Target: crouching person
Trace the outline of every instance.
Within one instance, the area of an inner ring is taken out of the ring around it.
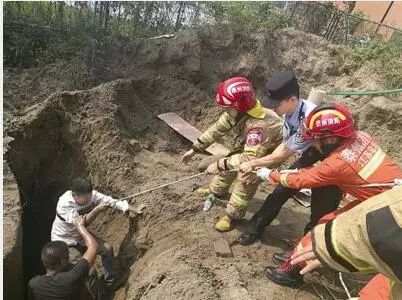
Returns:
[[[51,237],[51,241],[63,241],[69,246],[70,261],[76,261],[83,253],[85,249],[81,237],[74,224],[75,221],[78,216],[84,215],[84,223],[86,227],[93,222],[100,212],[104,211],[109,207],[115,208],[123,212],[128,212],[131,208],[127,201],[118,201],[109,196],[104,195],[94,190],[91,181],[85,178],[75,178],[72,183],[72,189],[64,193],[59,199],[56,210],[56,216],[52,226]],[[107,286],[112,289],[116,289],[123,283],[120,275],[121,271],[114,256],[113,249],[111,245],[97,237],[95,237],[98,245],[97,254],[101,256],[102,266],[104,270],[104,278]]]
[[[359,300],[375,300],[402,299],[402,231],[401,227],[402,213],[402,185],[380,194],[369,199],[327,223],[316,226],[311,232],[310,238],[303,247],[298,248],[292,256],[292,265],[304,264],[301,274],[309,272],[322,265],[342,272],[379,273],[359,292]]]
[[[94,263],[97,253],[97,244],[95,239],[86,229],[84,223],[84,217],[80,216],[75,219],[76,230],[82,237],[85,244],[86,250],[81,259],[73,266],[69,261],[69,246],[63,241],[52,241],[46,244],[42,249],[41,258],[43,264],[46,270],[46,274],[33,277],[28,284],[28,300],[35,300],[66,299],[85,299],[85,295],[89,295],[86,291],[85,283],[88,278],[89,271]]]
[[[224,112],[216,122],[199,137],[190,149],[182,157],[183,163],[188,163],[193,156],[198,153],[204,153],[206,148],[222,137],[234,134],[235,138],[231,140],[231,152],[224,158],[220,159],[212,164],[207,168],[206,173],[215,175],[208,188],[197,190],[201,194],[207,195],[211,193],[218,198],[225,197],[233,183],[233,189],[226,210],[226,214],[215,224],[215,229],[221,232],[226,232],[234,229],[234,223],[245,215],[249,202],[253,197],[260,183],[246,184],[241,181],[241,174],[237,174],[236,169],[243,163],[269,154],[281,143],[283,122],[272,110],[263,108],[256,98],[250,81],[242,77],[233,77],[219,84],[216,95],[216,104],[224,109]]]

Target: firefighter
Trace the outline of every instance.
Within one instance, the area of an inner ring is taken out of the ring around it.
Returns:
[[[402,177],[402,172],[398,165],[384,153],[373,137],[366,133],[355,129],[353,118],[347,108],[339,104],[323,104],[316,107],[309,115],[306,120],[303,135],[305,139],[311,139],[316,148],[328,156],[319,164],[311,168],[285,173],[265,168],[258,170],[257,175],[261,178],[293,189],[314,188],[331,184],[337,185],[343,192],[352,196],[356,199],[342,208],[321,218],[319,223],[324,223],[357,205],[366,199],[389,190],[395,180]],[[279,284],[287,286],[299,286],[302,282],[302,276],[299,272],[303,266],[290,264],[290,256],[295,249],[291,249],[287,255],[283,255],[283,264],[277,268],[270,266],[265,269],[266,276],[271,280]],[[301,248],[312,239],[308,233],[301,240],[295,248]]]
[[[360,300],[375,300],[398,299],[402,296],[402,231],[401,227],[402,213],[402,186],[399,186],[371,198],[357,206],[328,222],[317,226],[312,231],[312,241],[293,255],[291,263],[295,265],[302,263],[307,263],[305,267],[301,270],[301,274],[305,274],[322,265],[343,272],[379,273],[359,292]]]
[[[216,105],[223,107],[225,111],[216,122],[200,136],[190,149],[182,157],[182,161],[187,164],[196,153],[204,153],[206,148],[212,144],[219,138],[233,132],[235,137],[232,141],[232,150],[230,154],[208,166],[206,173],[215,175],[208,188],[199,190],[204,195],[211,193],[218,198],[225,197],[232,183],[236,180],[225,214],[215,225],[216,230],[223,232],[232,230],[234,221],[244,217],[250,199],[254,196],[259,183],[246,184],[236,179],[238,172],[224,172],[237,169],[240,164],[271,153],[282,141],[282,120],[271,110],[263,108],[260,103],[255,97],[251,83],[244,77],[233,77],[219,84],[216,95]]]

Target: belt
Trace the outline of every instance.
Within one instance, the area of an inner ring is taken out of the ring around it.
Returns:
[[[56,215],[61,221],[66,222],[65,218],[63,218],[56,210]]]

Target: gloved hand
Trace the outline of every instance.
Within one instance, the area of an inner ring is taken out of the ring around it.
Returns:
[[[264,167],[257,170],[257,176],[263,181],[269,181],[269,177],[270,173],[274,170],[270,169]]]
[[[120,210],[124,213],[129,209],[129,205],[127,201],[125,200],[123,201],[118,201],[110,203],[109,206],[112,208],[116,208]]]

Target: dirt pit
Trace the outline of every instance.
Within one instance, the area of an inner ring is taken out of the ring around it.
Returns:
[[[23,265],[25,282],[35,274],[43,272],[40,262],[40,248],[49,240],[51,227],[58,198],[69,186],[69,181],[75,176],[89,176],[97,190],[115,197],[121,197],[195,173],[195,166],[183,166],[180,162],[180,155],[191,145],[157,118],[158,109],[149,102],[143,101],[139,90],[140,82],[133,80],[119,80],[87,91],[57,93],[43,103],[30,108],[8,135],[15,139],[9,143],[10,150],[7,159],[18,183],[23,209],[22,219],[23,237]],[[298,237],[308,217],[308,210],[289,201],[274,224],[267,228],[262,241],[248,247],[232,245],[233,258],[217,258],[213,249],[213,242],[221,237],[233,243],[245,222],[229,233],[222,234],[215,231],[213,225],[224,214],[224,207],[215,206],[207,213],[202,212],[202,199],[192,191],[194,185],[207,185],[209,178],[205,177],[165,188],[133,199],[134,204],[144,203],[148,205],[146,213],[138,219],[132,220],[114,211],[100,216],[90,230],[112,243],[121,265],[130,275],[126,285],[115,293],[115,299],[142,299],[179,298],[214,299],[218,298],[241,299],[274,299],[293,298],[310,299],[322,294],[332,293],[341,296],[343,291],[334,284],[334,276],[318,277],[314,274],[313,282],[298,290],[283,288],[268,281],[262,273],[264,266],[271,263],[271,254],[286,248],[287,241]],[[168,111],[175,107],[183,117],[194,109],[191,100],[181,108],[174,101],[164,103],[164,110]],[[269,190],[263,186],[247,213],[247,219],[258,209]],[[172,84],[166,79],[165,85]]]
[[[205,129],[216,119],[220,112],[213,104],[213,87],[220,79],[234,75],[248,76],[256,85],[258,95],[262,93],[264,81],[276,71],[294,67],[302,84],[303,95],[307,95],[311,86],[328,89],[375,89],[377,84],[369,87],[366,73],[351,76],[341,75],[343,67],[331,51],[337,49],[320,38],[290,30],[271,36],[256,32],[246,37],[226,32],[180,32],[176,40],[156,41],[138,45],[125,71],[129,79],[112,81],[88,90],[69,92],[56,91],[47,99],[32,106],[27,96],[12,113],[5,116],[5,159],[11,171],[5,190],[5,223],[8,229],[5,233],[6,294],[11,299],[22,299],[17,291],[22,291],[30,277],[43,271],[39,258],[41,247],[48,241],[58,198],[69,186],[70,180],[76,176],[89,176],[97,190],[119,198],[196,173],[197,160],[192,166],[183,166],[179,156],[192,145],[156,117],[160,113],[173,111],[201,130]],[[194,185],[207,185],[209,177],[200,178],[168,187],[133,199],[132,204],[147,204],[148,208],[142,217],[132,220],[116,212],[108,212],[100,216],[90,228],[93,232],[112,243],[121,265],[129,275],[126,285],[115,293],[114,299],[314,299],[347,298],[335,273],[328,271],[307,277],[306,284],[298,290],[281,287],[267,280],[262,272],[264,267],[271,264],[272,254],[286,248],[288,242],[300,236],[310,211],[289,200],[272,225],[267,228],[260,242],[250,246],[232,245],[233,258],[216,257],[213,248],[214,241],[222,237],[232,244],[245,224],[241,223],[231,232],[223,234],[216,232],[212,226],[224,213],[224,207],[215,206],[207,213],[202,212],[202,200],[193,190]],[[362,97],[339,99],[354,110],[360,127],[380,136],[384,149],[400,161],[400,138],[402,107],[397,97]],[[267,187],[262,186],[250,206],[246,216],[247,220],[256,212],[269,192]],[[344,276],[354,295],[364,280],[360,277]],[[5,84],[12,90],[18,88],[6,80]],[[6,103],[19,100],[7,95]],[[21,255],[23,266],[17,264]],[[13,90],[12,95],[21,95]]]

